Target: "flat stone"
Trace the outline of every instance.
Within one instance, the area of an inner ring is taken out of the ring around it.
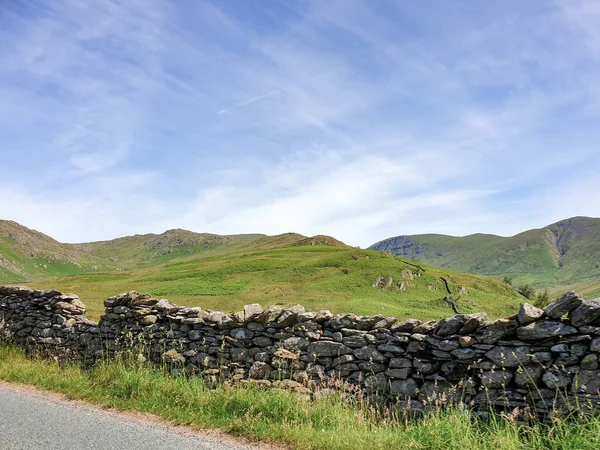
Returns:
[[[600,338],[595,338],[591,341],[590,348],[593,353],[594,352],[600,352]]]
[[[464,315],[465,321],[463,327],[459,330],[459,334],[464,335],[469,334],[475,331],[484,323],[487,318],[487,313],[476,313]]]
[[[571,383],[571,376],[567,373],[563,371],[550,370],[546,371],[542,377],[542,380],[547,387],[551,389],[558,389],[566,387]]]
[[[387,379],[383,373],[377,373],[379,374],[368,376],[366,377],[364,383],[365,390],[369,393],[382,393],[386,391],[387,385]]]
[[[540,380],[544,371],[544,368],[537,365],[530,365],[519,368],[516,372],[514,379],[516,385],[520,387],[528,387],[533,388],[537,387]]]
[[[390,360],[389,367],[390,369],[401,368],[411,368],[413,364],[411,360],[406,358],[393,358]]]
[[[346,354],[351,353],[351,349],[345,345],[341,343],[334,342],[328,341],[316,341],[318,342],[313,342],[308,346],[307,351],[310,354],[315,354],[319,356],[331,357],[335,357]]]
[[[238,340],[251,340],[254,336],[254,332],[251,331],[244,328],[236,328],[232,330],[231,329],[230,335],[234,338]]]
[[[414,398],[418,391],[418,385],[416,381],[412,379],[408,379],[406,380],[393,380],[390,384],[390,393],[393,397],[408,398]]]
[[[355,335],[351,336],[343,337],[342,342],[345,345],[352,348],[359,348],[364,346],[368,343],[365,337],[360,335]]]
[[[481,328],[477,337],[478,342],[485,344],[494,344],[502,339],[514,335],[519,323],[513,319],[499,319],[486,326]]]
[[[140,324],[143,326],[146,326],[155,324],[158,320],[158,317],[155,315],[145,315],[147,316],[143,316],[140,320]]]
[[[474,341],[472,337],[470,336],[460,336],[458,339],[458,341],[461,347],[469,347],[473,345]]]
[[[384,353],[401,354],[405,353],[405,349],[397,345],[393,345],[388,343],[389,344],[383,344],[377,347],[377,350]]]
[[[529,323],[533,322],[538,319],[544,314],[544,310],[543,310],[532,305],[527,303],[521,303],[517,317],[518,322],[522,325],[525,325]]]
[[[209,314],[207,318],[207,321],[213,323],[218,323],[226,316],[224,313],[220,312],[213,312]]]
[[[343,355],[333,360],[332,366],[335,367],[342,364],[346,364],[354,361],[354,357],[353,356],[348,354],[349,355]]]
[[[274,342],[269,338],[265,336],[257,336],[252,339],[252,343],[256,346],[262,348],[271,346]]]
[[[572,310],[578,307],[584,300],[582,296],[573,291],[568,291],[565,295],[555,302],[549,305],[544,311],[546,316],[554,319],[558,319]]]
[[[164,311],[169,314],[177,311],[181,309],[180,307],[172,304],[167,300],[165,299],[161,299],[154,305],[154,309],[155,309],[159,311]]]
[[[423,323],[422,323],[414,327],[413,332],[414,333],[420,334],[424,334],[428,333],[436,328],[438,322],[436,321],[428,321]]]
[[[499,346],[487,352],[485,356],[496,364],[501,367],[515,367],[527,365],[531,363],[530,346],[524,347],[523,346],[517,347],[503,347]]]
[[[438,348],[443,351],[450,352],[459,348],[460,344],[458,340],[454,340],[454,339],[450,340],[446,339],[447,340],[443,340],[438,344]]]
[[[460,360],[467,360],[475,358],[478,354],[471,348],[461,348],[455,350],[451,352],[452,356]]]
[[[403,368],[401,369],[388,369],[385,373],[385,374],[388,378],[401,379],[407,379],[410,375],[412,373],[412,369],[410,368]]]
[[[572,310],[569,314],[569,318],[572,325],[576,327],[590,324],[600,318],[600,298],[596,298],[596,299],[588,301],[582,303],[576,308]]]
[[[503,388],[507,386],[512,380],[514,376],[512,372],[499,370],[500,371],[488,371],[483,373],[481,377],[481,381],[483,386],[487,388]]]
[[[465,321],[464,315],[456,315],[454,316],[440,321],[436,330],[436,334],[443,337],[455,334],[461,329]]]
[[[379,351],[371,347],[365,347],[358,349],[354,350],[353,355],[359,360],[370,360],[378,362],[384,362],[386,359]]]
[[[391,326],[391,328],[390,328],[392,332],[412,332],[416,326],[420,325],[421,321],[414,319],[409,319],[404,321],[398,322]]]
[[[257,319],[263,312],[263,307],[259,304],[248,304],[250,305],[245,305],[243,310],[244,314],[244,320],[245,322]]]
[[[370,374],[377,373],[385,371],[385,365],[382,363],[374,361],[364,361],[360,363],[359,362],[358,366],[360,369],[362,371],[366,374]]]
[[[584,357],[583,358],[580,363],[580,367],[584,370],[594,370],[598,369],[598,356],[594,354],[589,354]]]
[[[571,335],[577,333],[577,331],[574,327],[568,326],[560,322],[548,321],[538,321],[525,326],[519,327],[517,330],[517,335],[520,339],[527,340],[537,340],[552,337]]]
[[[591,394],[597,397],[600,392],[600,371],[596,370],[581,370],[574,379],[571,389],[573,392]]]
[[[249,377],[253,379],[264,379],[268,378],[273,368],[268,364],[263,362],[255,361],[249,370]]]

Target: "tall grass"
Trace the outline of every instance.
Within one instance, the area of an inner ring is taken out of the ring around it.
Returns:
[[[264,390],[254,386],[237,385],[233,388],[224,384],[211,385],[199,378],[170,373],[163,370],[115,361],[86,370],[74,365],[61,366],[51,361],[27,357],[22,350],[0,344],[0,380],[27,384],[107,407],[157,414],[175,423],[200,428],[216,428],[252,439],[285,444],[296,449],[470,449],[600,449],[600,420],[593,417],[576,421],[556,421],[551,425],[540,424],[520,425],[509,417],[485,420],[474,417],[467,410],[453,409],[447,410],[435,409],[418,418],[410,418],[391,408],[379,409],[362,402],[350,403],[340,395],[325,396],[317,401],[309,396],[281,389]]]

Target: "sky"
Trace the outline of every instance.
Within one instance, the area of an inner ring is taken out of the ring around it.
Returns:
[[[481,232],[508,235],[577,215],[600,217],[600,2],[593,0],[430,0],[426,2],[404,0],[0,0],[0,218],[14,220],[65,242],[84,242],[179,228],[220,234],[297,232],[305,235],[326,234],[361,248],[391,236],[432,232],[459,235]]]

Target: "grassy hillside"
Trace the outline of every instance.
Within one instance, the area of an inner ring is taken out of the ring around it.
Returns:
[[[512,237],[478,234],[462,237],[456,237],[441,235],[421,235],[393,237],[377,243],[369,248],[385,251],[449,269],[502,277],[513,277],[515,284],[530,283],[538,287],[548,287],[560,291],[566,286],[585,285],[590,292],[596,292],[600,287],[600,219],[581,217],[576,217],[553,224],[541,229],[529,230]]]
[[[446,280],[461,312],[487,311],[491,316],[502,316],[513,312],[521,299],[511,287],[495,278],[460,273],[416,263],[407,259],[371,250],[355,249],[329,236],[308,237],[293,233],[269,237],[260,235],[222,236],[174,230],[158,235],[133,236],[112,241],[72,245],[62,244],[26,229],[21,231],[27,235],[33,233],[44,243],[45,255],[58,261],[40,270],[41,252],[29,257],[12,237],[4,237],[5,244],[0,250],[7,261],[17,261],[13,265],[20,265],[21,272],[5,268],[1,283],[19,283],[42,288],[53,288],[78,293],[88,306],[91,316],[97,318],[103,311],[102,303],[105,298],[119,292],[136,290],[167,298],[179,304],[228,311],[240,310],[244,304],[252,303],[289,305],[299,303],[311,310],[329,309],[335,312],[394,315],[400,318],[414,317],[424,319],[439,318],[454,314],[444,299],[447,293],[442,277]],[[77,256],[94,263],[78,264]],[[6,250],[14,247],[22,251],[18,254]],[[67,265],[68,258],[73,258],[73,265]],[[59,271],[61,263],[67,268]]]
[[[0,220],[0,283],[12,282],[56,276],[66,276],[92,272],[123,271],[143,267],[157,266],[176,259],[209,252],[222,248],[241,246],[266,236],[258,234],[226,236],[204,233],[196,233],[180,229],[167,231],[159,235],[155,234],[136,235],[107,241],[79,244],[63,244],[44,234],[11,221]]]

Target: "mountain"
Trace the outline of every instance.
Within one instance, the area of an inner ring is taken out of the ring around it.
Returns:
[[[391,237],[375,244],[368,248],[391,253],[448,269],[501,277],[511,277],[516,284],[529,283],[540,288],[556,288],[566,286],[578,286],[590,292],[600,290],[600,218],[575,217],[557,222],[540,229],[529,230],[511,237],[503,237],[486,234],[477,234],[461,237],[433,234]]]
[[[158,265],[174,259],[206,252],[220,248],[239,245],[264,238],[262,234],[223,236],[206,233],[196,233],[182,229],[169,230],[161,234],[149,234],[129,236],[112,240],[79,244],[69,244],[61,243],[44,234],[26,227],[13,221],[0,220],[0,282],[13,281],[23,281],[35,278],[52,276],[69,275],[110,270],[122,271],[137,268]]]
[[[329,309],[333,312],[394,315],[400,318],[414,317],[424,319],[445,317],[452,314],[449,300],[462,312],[486,311],[496,317],[513,313],[522,299],[513,288],[497,278],[454,272],[376,251],[353,248],[332,237],[320,235],[308,237],[293,232],[271,237],[259,234],[227,236],[178,230],[170,230],[164,233],[131,236],[108,241],[79,244],[62,244],[47,236],[12,222],[4,221],[0,229],[0,251],[5,265],[0,276],[0,284],[18,283],[40,288],[54,288],[79,294],[88,307],[90,317],[98,317],[103,310],[103,299],[116,293],[136,290],[166,297],[178,304],[229,311],[240,310],[244,304],[259,303],[265,306],[276,304],[287,305],[300,303],[310,310]]]

